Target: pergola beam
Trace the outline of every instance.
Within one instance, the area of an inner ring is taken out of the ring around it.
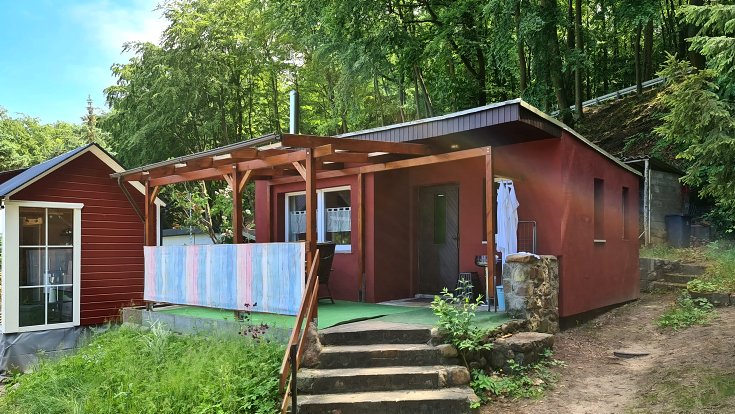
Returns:
[[[282,145],[295,148],[314,148],[327,145],[331,145],[334,150],[339,150],[368,153],[375,152],[383,152],[407,155],[428,155],[433,153],[432,149],[427,145],[423,144],[403,143],[385,142],[328,137],[308,135],[283,134],[281,138]]]

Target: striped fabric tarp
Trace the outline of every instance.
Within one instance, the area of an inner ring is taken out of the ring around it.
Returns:
[[[305,248],[303,243],[253,243],[233,245],[153,246],[144,246],[145,260],[145,275],[144,300],[149,301],[237,310],[249,309],[253,311],[289,315],[297,315],[305,283]]]

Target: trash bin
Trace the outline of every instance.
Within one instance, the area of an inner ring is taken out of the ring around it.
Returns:
[[[669,245],[676,248],[685,248],[690,246],[691,224],[691,216],[677,214],[675,215],[665,215],[665,222],[667,234],[667,240]]]
[[[498,285],[500,286],[496,286],[496,290],[497,310],[499,312],[505,312],[504,288],[502,285]]]

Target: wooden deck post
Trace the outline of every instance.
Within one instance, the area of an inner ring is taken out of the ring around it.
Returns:
[[[487,146],[487,152],[485,156],[485,182],[486,230],[487,264],[486,283],[488,298],[488,311],[489,309],[489,299],[490,295],[497,301],[495,290],[495,256],[496,248],[495,239],[494,216],[496,197],[494,189],[494,177],[492,148]]]
[[[239,185],[243,174],[238,170],[236,165],[233,165],[233,170],[231,176],[231,180],[228,180],[232,190],[232,220],[233,240],[233,244],[239,244],[243,243],[243,237],[242,232],[243,228],[242,207],[242,189]]]
[[[365,283],[364,242],[364,226],[363,222],[364,208],[364,178],[361,172],[357,176],[357,232],[356,240],[358,259],[358,300],[361,302],[365,302],[366,293],[364,290]]]
[[[306,172],[305,183],[306,213],[306,248],[307,266],[309,266],[313,260],[317,244],[317,226],[316,213],[317,205],[316,182],[316,161],[312,148],[306,150],[305,168]]]
[[[151,186],[149,181],[146,181],[145,192],[145,218],[144,241],[145,246],[157,246],[157,209],[155,203],[159,191],[159,187],[155,186]]]

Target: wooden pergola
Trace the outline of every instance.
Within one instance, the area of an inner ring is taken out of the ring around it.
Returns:
[[[252,180],[267,180],[272,184],[305,181],[306,217],[306,245],[307,263],[311,262],[316,249],[317,241],[316,211],[317,205],[317,179],[353,175],[358,175],[356,194],[358,198],[357,215],[357,249],[361,280],[364,274],[363,224],[363,174],[380,172],[480,157],[485,159],[485,188],[493,189],[494,181],[492,148],[488,146],[446,152],[426,144],[395,142],[387,142],[295,134],[267,135],[267,136],[133,169],[112,175],[112,177],[125,182],[138,181],[145,185],[145,246],[156,246],[157,225],[154,202],[162,186],[201,180],[226,180],[232,191],[233,212],[232,216],[234,243],[242,243],[242,190]],[[493,257],[495,253],[494,220],[495,193],[486,190],[486,235],[489,279],[494,277]],[[266,145],[280,141],[280,146]]]

